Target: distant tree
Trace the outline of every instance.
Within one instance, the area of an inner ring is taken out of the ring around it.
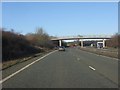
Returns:
[[[78,37],[84,37],[82,35],[78,35]]]
[[[40,47],[51,48],[54,46],[51,40],[50,41],[50,36],[45,32],[46,31],[42,29],[44,28],[37,28],[35,32],[36,33],[31,34],[27,34],[26,36],[28,40],[30,40],[31,43],[35,45]]]
[[[117,34],[113,35],[111,39],[106,41],[106,45],[109,47],[114,47],[115,48],[120,47],[120,34],[116,33]]]
[[[29,33],[27,35],[26,33],[26,38],[32,45],[36,45],[35,44],[37,41],[36,36],[35,38],[35,34]]]
[[[35,33],[39,35],[41,35],[48,34],[44,31],[46,30],[42,30],[44,29],[40,27],[41,28],[37,28]]]

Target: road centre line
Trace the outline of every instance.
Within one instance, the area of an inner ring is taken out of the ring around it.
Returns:
[[[90,69],[95,70],[97,70],[91,66],[89,66]]]
[[[57,51],[56,49],[55,51],[53,51],[49,53],[38,59],[29,64],[17,71],[12,74],[1,80],[0,79],[0,84],[13,77],[14,76],[27,68],[37,62],[51,54]]]

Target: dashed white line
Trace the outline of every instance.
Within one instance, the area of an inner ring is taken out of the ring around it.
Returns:
[[[89,66],[90,69],[95,70],[97,70],[91,66]]]
[[[11,78],[22,71],[30,66],[35,63],[39,61],[49,55],[57,51],[57,50],[54,51],[49,53],[38,59],[29,64],[17,71],[12,74],[1,80],[0,79],[0,84]]]

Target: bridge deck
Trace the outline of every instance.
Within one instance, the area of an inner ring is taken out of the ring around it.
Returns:
[[[50,40],[68,40],[81,39],[110,39],[112,37],[70,37],[68,38],[53,38]]]

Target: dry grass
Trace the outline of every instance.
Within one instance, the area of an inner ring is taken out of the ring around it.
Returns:
[[[3,70],[17,64],[24,62],[36,57],[42,56],[51,51],[53,50],[49,50],[41,53],[38,53],[28,57],[18,59],[7,61],[2,63],[2,70]]]
[[[33,57],[25,57],[27,58],[23,58],[14,60],[7,61],[2,63],[2,69],[5,69],[19,63],[22,62],[29,60],[29,59]]]
[[[118,58],[118,50],[113,48],[111,49],[112,48],[103,49],[91,48],[88,47],[84,48],[79,48],[82,50],[90,52],[101,55],[108,56],[114,58]]]

